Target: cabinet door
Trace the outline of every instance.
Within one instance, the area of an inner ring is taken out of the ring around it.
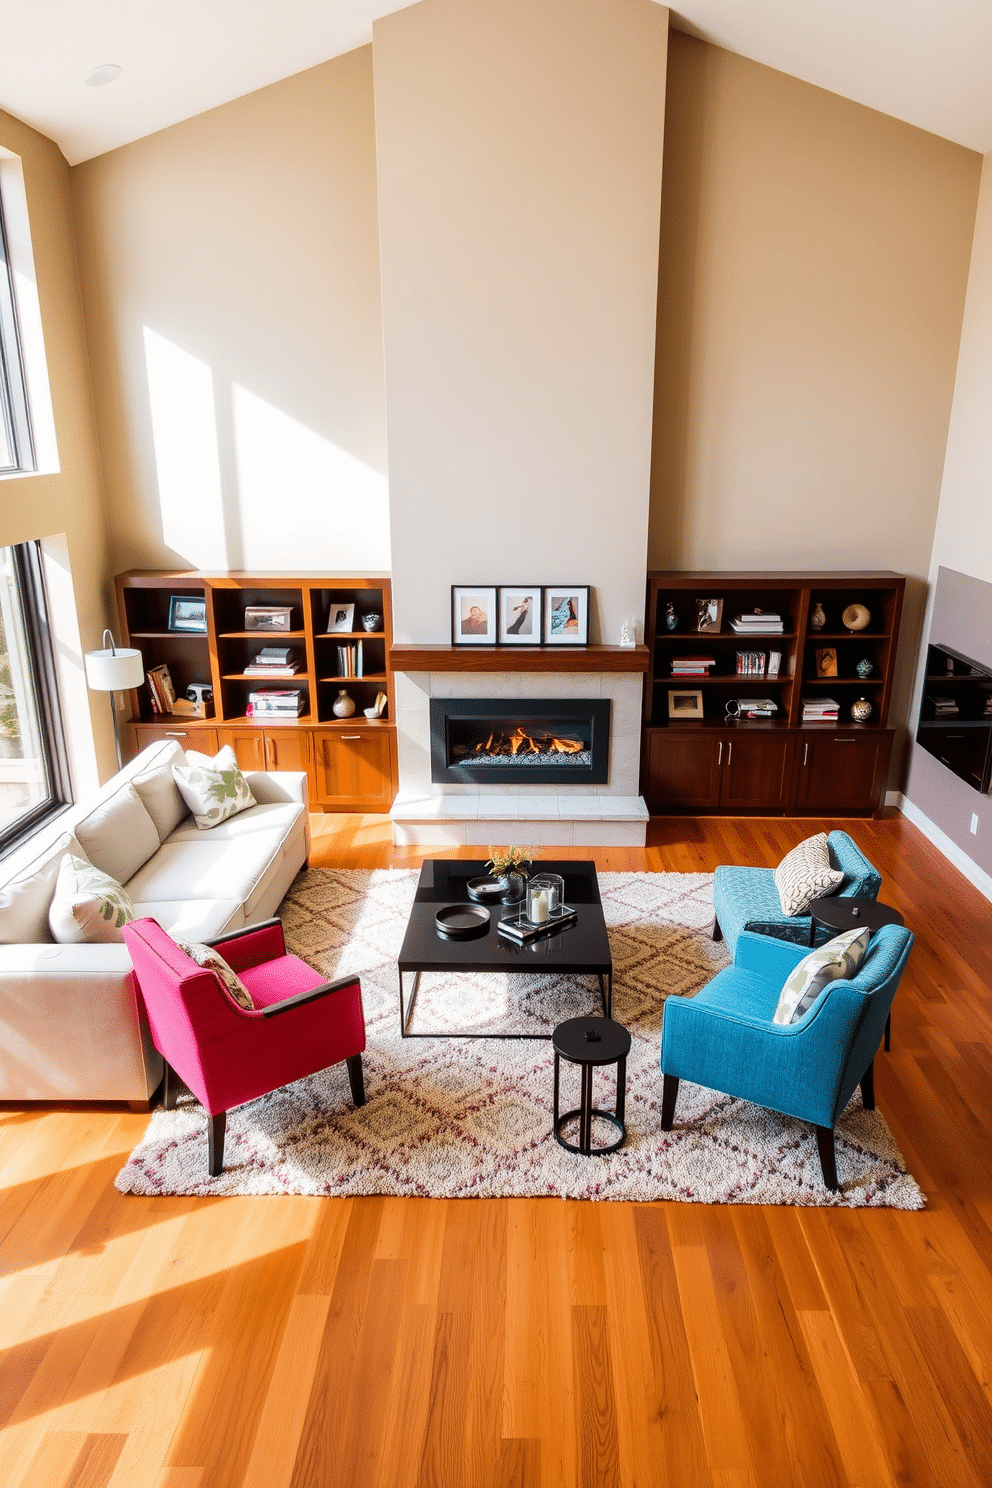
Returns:
[[[297,729],[287,729],[281,732],[275,731],[266,732],[264,738],[265,760],[265,768],[269,770],[279,770],[310,773],[311,747],[311,737],[308,731]]]
[[[796,740],[794,734],[778,730],[747,732],[742,728],[724,741],[721,776],[720,805],[727,810],[784,809],[790,801]]]
[[[315,799],[320,804],[346,809],[377,811],[387,811],[393,800],[392,761],[392,733],[383,729],[349,727],[341,730],[316,730],[313,735],[314,755]]]
[[[259,732],[248,732],[220,729],[218,733],[219,748],[229,744],[234,751],[238,766],[243,771],[266,770],[263,735]]]
[[[715,807],[719,804],[721,765],[726,746],[723,739],[703,729],[679,728],[648,729],[646,733],[645,773],[645,792],[650,810],[668,809],[675,806],[688,811]]]
[[[837,810],[874,811],[880,804],[893,737],[892,730],[866,730],[859,732],[816,733],[800,740],[802,750],[798,772],[795,804],[798,810],[832,811]]]
[[[164,724],[132,724],[130,731],[134,746],[132,756],[148,746],[164,739],[175,739],[184,750],[189,749],[208,755],[214,755],[219,747],[217,730],[210,728],[197,729],[162,723]]]

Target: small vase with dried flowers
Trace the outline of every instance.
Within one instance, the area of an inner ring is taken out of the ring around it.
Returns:
[[[533,856],[532,848],[511,845],[506,848],[495,848],[490,845],[490,856],[485,865],[500,884],[504,886],[504,900],[511,902],[523,898]]]

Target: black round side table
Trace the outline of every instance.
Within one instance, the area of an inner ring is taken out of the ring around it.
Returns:
[[[623,1026],[613,1020],[600,1017],[583,1017],[569,1020],[556,1027],[552,1036],[554,1055],[554,1135],[559,1144],[568,1151],[582,1155],[604,1155],[617,1151],[627,1137],[624,1123],[625,1109],[626,1061],[631,1045],[631,1036]],[[616,1108],[613,1112],[594,1108],[592,1104],[592,1076],[594,1067],[617,1064]],[[560,1062],[562,1058],[581,1067],[580,1107],[559,1115]],[[593,1148],[591,1144],[592,1116],[599,1117],[613,1125],[620,1134],[611,1145]],[[577,1116],[579,1120],[578,1144],[571,1143],[562,1134],[563,1125]]]
[[[812,945],[817,925],[837,933],[848,929],[867,928],[872,935],[886,924],[904,925],[904,917],[898,910],[866,896],[839,897],[835,896],[825,896],[812,901],[808,910],[811,921],[810,941]],[[889,1052],[891,1040],[891,1011],[886,1022],[884,1037],[884,1049]]]

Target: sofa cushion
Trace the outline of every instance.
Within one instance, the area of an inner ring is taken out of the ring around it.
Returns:
[[[806,1013],[826,986],[837,979],[851,979],[860,967],[868,947],[871,932],[866,928],[854,929],[843,932],[812,952],[800,961],[790,974],[781,991],[773,1019],[778,1024],[796,1023]]]
[[[231,930],[242,928],[245,923],[244,907],[236,900],[206,898],[198,898],[187,900],[134,900],[135,918],[151,917],[173,938],[194,941],[204,941]]]
[[[804,914],[814,898],[833,893],[844,881],[844,873],[831,866],[826,834],[821,832],[805,840],[789,852],[774,871],[774,881],[779,893],[782,911],[789,917]]]
[[[119,882],[85,859],[68,852],[63,857],[49,914],[49,925],[55,940],[62,944],[89,943],[113,943],[122,941],[121,927],[135,917],[134,907],[130,898]]]
[[[178,742],[172,739],[169,743],[169,751],[150,768],[132,777],[132,784],[156,827],[160,843],[164,841],[188,814],[188,808],[172,774],[172,764],[185,764],[185,755]]]
[[[98,802],[87,815],[75,824],[75,834],[86,857],[95,866],[120,884],[126,883],[158,850],[160,845],[158,830],[132,783],[126,783],[109,797]]]
[[[232,746],[226,745],[212,758],[193,751],[186,751],[186,765],[173,764],[172,769],[176,783],[199,828],[204,830],[215,827],[228,818],[255,805],[255,799],[239,767]]]
[[[195,840],[176,840],[175,833],[125,886],[134,902],[171,901],[217,897],[247,905],[272,866],[280,864],[283,854],[283,833],[273,831],[231,839],[200,832]]]
[[[216,949],[200,942],[189,942],[177,939],[176,943],[182,951],[201,968],[212,970],[219,976],[226,990],[236,1004],[246,1011],[254,1011],[254,1004],[247,988],[234,970]]]
[[[0,889],[0,944],[23,944],[52,943],[52,936],[49,925],[49,912],[63,858],[69,852],[84,856],[74,834],[63,832]]]

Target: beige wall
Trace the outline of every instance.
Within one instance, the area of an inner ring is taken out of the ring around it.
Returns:
[[[116,567],[244,567],[317,570],[389,568],[389,552],[371,51],[368,46],[86,163],[71,172],[82,278]]]
[[[597,591],[591,639],[618,642],[623,619],[643,612],[666,54],[667,11],[650,0],[447,0],[427,0],[375,23],[374,52],[395,616],[400,639],[441,642],[450,638],[449,589],[452,583],[588,583]]]
[[[906,717],[918,645],[953,385],[981,161],[973,152],[725,51],[673,31],[670,41],[649,568],[888,568],[911,575],[894,709],[896,721]]]
[[[77,793],[83,793],[115,768],[112,727],[106,696],[87,692],[80,651],[100,646],[102,628],[113,618],[109,560],[83,320],[80,307],[69,194],[69,169],[57,146],[27,126],[0,111],[0,146],[19,158],[23,178],[47,365],[57,458],[48,473],[0,480],[0,545],[48,538],[48,594],[54,610],[61,697],[66,720],[73,778]]]

